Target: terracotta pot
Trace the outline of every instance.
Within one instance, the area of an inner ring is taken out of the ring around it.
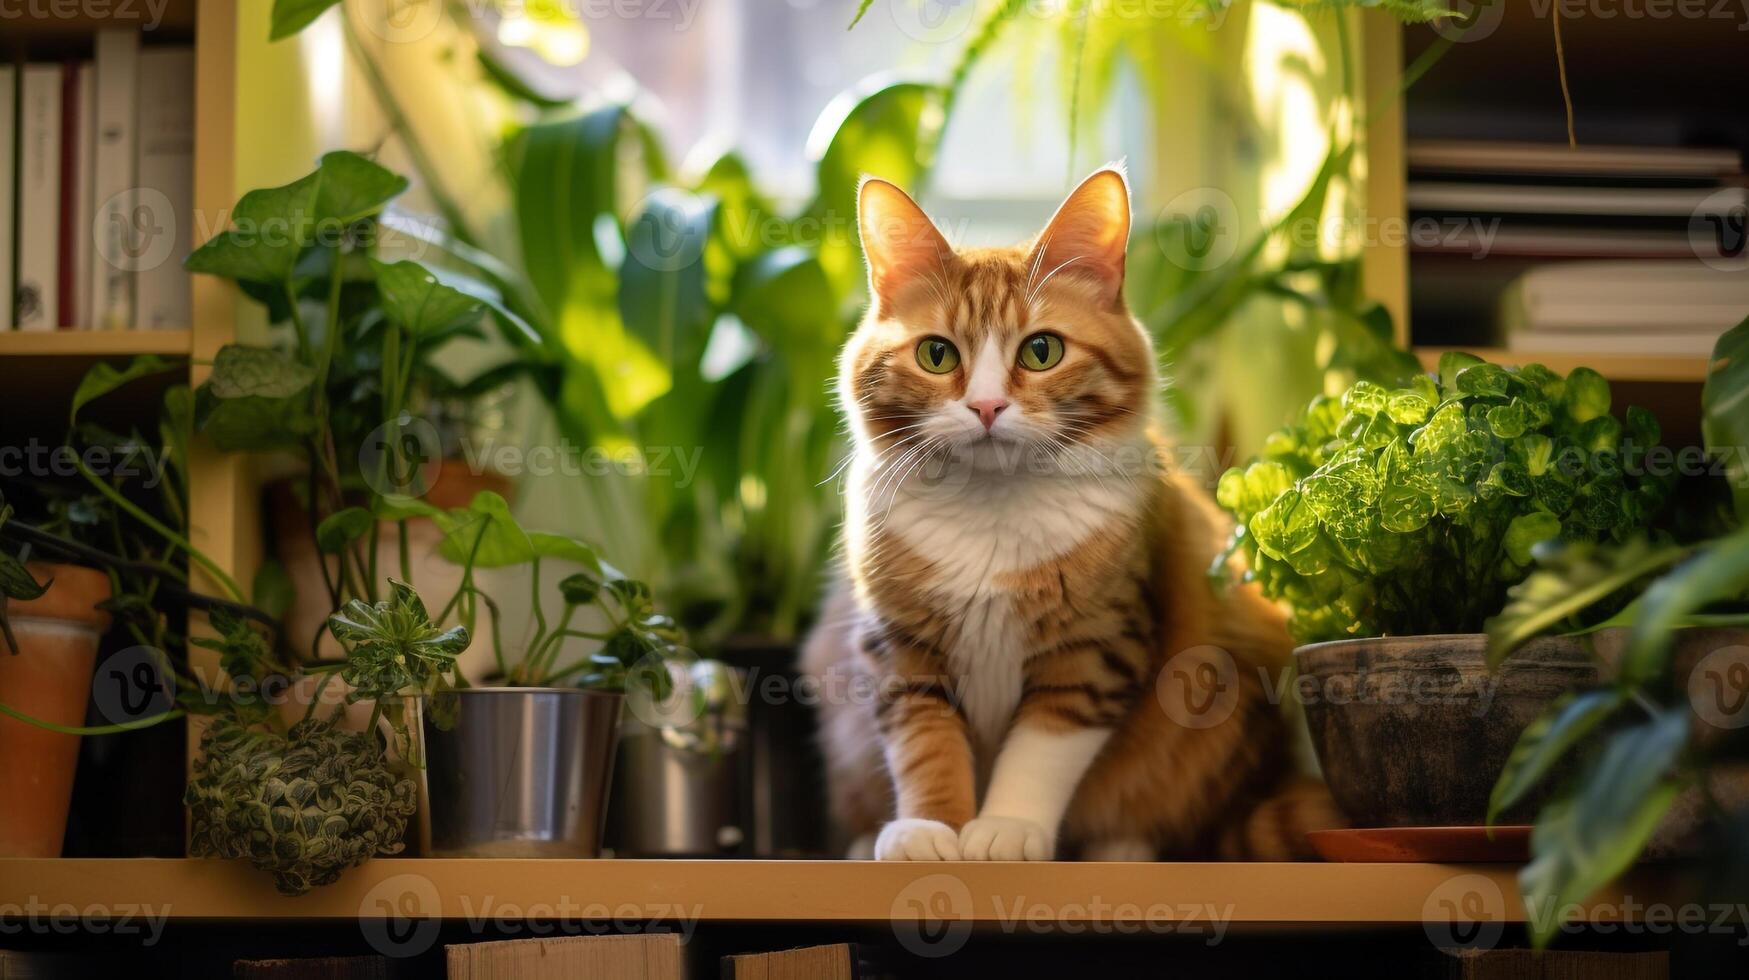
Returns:
[[[0,701],[26,714],[58,725],[76,727],[84,724],[99,640],[109,624],[109,615],[96,607],[111,597],[110,581],[104,573],[81,567],[32,563],[29,569],[39,582],[51,581],[50,589],[36,601],[7,601],[7,614],[19,645],[17,654],[0,649]],[[55,858],[61,855],[80,744],[79,736],[59,733],[6,716],[0,716],[0,809],[0,857]]]
[[[324,633],[329,607],[325,584],[306,509],[290,479],[269,484],[265,492],[277,555],[294,585],[295,597],[284,619],[287,643],[303,656],[322,633],[319,650],[324,659],[340,657],[340,646]],[[461,569],[436,554],[443,535],[432,521],[416,517],[408,522],[409,546],[416,584],[424,595],[448,597],[460,583]],[[513,487],[509,479],[493,472],[475,473],[459,460],[445,460],[423,501],[444,510],[468,505],[479,492],[492,491],[509,498]],[[378,546],[378,573],[385,579],[399,576],[399,543],[391,525],[385,525]],[[489,613],[481,611],[483,626]]]
[[[1472,826],[1484,823],[1492,788],[1521,732],[1566,690],[1598,684],[1600,664],[1579,639],[1558,637],[1539,638],[1523,646],[1495,672],[1486,667],[1486,636],[1476,634],[1348,639],[1304,646],[1295,651],[1311,739],[1336,802],[1357,827]],[[1502,823],[1529,823],[1563,775],[1558,771],[1537,792],[1503,816]]]

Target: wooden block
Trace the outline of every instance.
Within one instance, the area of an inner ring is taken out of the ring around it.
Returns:
[[[722,962],[722,980],[857,980],[860,975],[856,948],[848,944],[833,944],[765,953],[745,954],[725,957]]]
[[[491,942],[446,946],[449,980],[572,980],[577,977],[592,980],[684,980],[684,967],[679,936],[671,933],[567,937]]]

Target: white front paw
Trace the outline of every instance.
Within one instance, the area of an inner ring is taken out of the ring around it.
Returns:
[[[959,846],[963,860],[972,861],[1047,861],[1053,859],[1055,847],[1054,835],[1036,822],[1022,818],[999,816],[983,816],[968,822],[960,833]]]
[[[887,823],[880,832],[875,842],[874,853],[876,860],[891,861],[957,861],[961,859],[960,838],[952,827],[938,821],[915,818],[900,818]]]

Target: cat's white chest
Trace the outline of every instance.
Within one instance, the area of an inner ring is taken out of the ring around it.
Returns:
[[[1025,628],[1006,595],[988,594],[971,599],[962,609],[957,641],[947,653],[957,685],[961,705],[974,738],[976,754],[982,763],[990,758],[1009,727],[1021,695],[1026,644]]]

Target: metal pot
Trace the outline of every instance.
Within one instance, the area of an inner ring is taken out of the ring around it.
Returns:
[[[685,668],[670,664],[675,684],[672,696],[659,703],[634,695],[623,721],[608,837],[617,854],[648,857],[727,856],[742,852],[748,836],[743,788],[746,773],[747,719],[745,673],[715,661],[704,660]]]
[[[569,689],[474,688],[457,692],[453,724],[445,729],[434,722],[429,699],[422,714],[426,754],[420,816],[422,853],[434,857],[585,858],[598,857],[615,754],[622,694]]]

